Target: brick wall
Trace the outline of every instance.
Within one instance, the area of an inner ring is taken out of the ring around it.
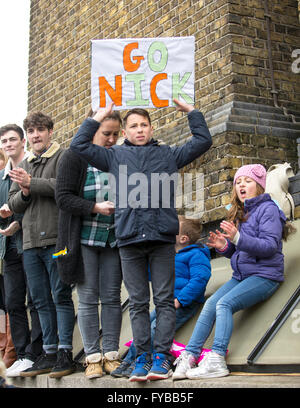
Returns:
[[[264,15],[263,0],[146,0],[142,1],[56,0],[31,0],[31,15],[29,71],[29,110],[41,109],[52,115],[55,121],[58,141],[69,140],[87,112],[90,104],[90,39],[138,37],[149,36],[181,36],[194,35],[196,39],[196,75],[195,92],[196,106],[205,112],[232,100],[237,100],[267,104],[272,104],[272,99],[266,40],[266,27]],[[276,87],[279,91],[279,100],[287,107],[299,110],[300,96],[299,78],[290,71],[292,49],[300,48],[300,38],[297,11],[297,2],[289,0],[275,0],[269,3],[270,13],[272,18],[271,29]],[[157,128],[176,124],[174,111],[165,109],[152,113]]]
[[[41,110],[51,115],[55,122],[55,139],[66,147],[90,108],[90,39],[174,36],[196,36],[195,66],[195,105],[207,115],[234,102],[251,106],[274,106],[267,38],[264,0],[145,0],[137,1],[121,0],[31,0],[31,10],[28,107],[30,111]],[[291,72],[292,51],[300,47],[300,31],[297,0],[269,0],[270,34],[275,89],[279,107],[276,111],[259,113],[260,109],[255,110],[255,117],[247,115],[247,108],[243,114],[231,111],[229,122],[238,121],[240,125],[229,126],[226,121],[226,128],[214,132],[214,144],[212,149],[188,168],[192,171],[203,171],[205,175],[206,212],[203,220],[210,223],[224,216],[224,206],[228,201],[235,169],[242,164],[250,162],[260,162],[267,165],[280,161],[291,161],[296,170],[297,157],[295,135],[298,128],[286,114],[285,108],[296,116],[300,109],[300,87],[299,74]],[[171,109],[151,110],[152,121],[158,135],[169,143],[181,143],[189,135],[185,116]],[[215,120],[222,112],[211,116],[208,121],[210,128],[221,124]],[[294,128],[287,135],[281,130],[285,128]],[[275,121],[270,124],[270,114]]]

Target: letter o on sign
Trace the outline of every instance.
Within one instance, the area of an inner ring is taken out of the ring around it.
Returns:
[[[151,70],[155,72],[160,72],[164,70],[167,64],[168,60],[168,51],[166,45],[162,42],[160,42],[156,41],[151,44],[148,50],[148,64]],[[161,53],[160,54],[160,59],[157,63],[154,58],[154,54],[157,52]]]

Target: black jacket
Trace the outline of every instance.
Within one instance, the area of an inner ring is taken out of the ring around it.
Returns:
[[[83,199],[83,191],[85,183],[88,163],[85,160],[70,150],[66,150],[60,162],[57,174],[55,196],[59,210],[58,221],[58,233],[56,245],[56,253],[67,247],[67,254],[56,258],[57,262],[59,276],[64,283],[71,284],[81,282],[83,278],[83,263],[81,253],[80,235],[81,231],[81,216],[88,213],[91,213],[94,206],[93,202]]]
[[[175,197],[176,189],[171,181],[169,189],[170,196],[157,189],[153,187],[153,180],[161,175],[167,183],[171,176],[177,174],[178,170],[190,163],[208,150],[213,142],[202,113],[195,109],[188,114],[190,128],[193,136],[184,145],[171,147],[167,145],[160,144],[153,140],[144,146],[137,146],[125,141],[123,145],[116,145],[108,149],[92,144],[91,141],[99,126],[98,122],[90,118],[84,121],[70,145],[71,150],[81,155],[93,166],[111,175],[110,186],[115,180],[115,200],[116,204],[115,217],[117,243],[119,247],[130,244],[146,241],[160,241],[175,243],[179,227],[177,213],[175,207]]]

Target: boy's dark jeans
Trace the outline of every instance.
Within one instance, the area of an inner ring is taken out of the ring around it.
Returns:
[[[11,248],[7,250],[4,260],[4,279],[5,297],[6,309],[9,315],[10,325],[12,338],[18,358],[28,358],[34,361],[42,352],[42,332],[37,311],[33,305],[27,285],[22,259],[22,255],[18,255],[16,248]],[[27,302],[31,318],[31,331],[27,316],[26,296],[27,294]]]
[[[174,303],[175,258],[175,253],[174,244],[159,242],[145,241],[145,242],[129,245],[119,248],[124,282],[129,295],[129,309],[134,342],[137,350],[137,357],[145,352],[151,354],[151,333],[149,311],[150,294],[149,279],[151,280],[154,303],[157,315],[156,320],[156,329],[153,344],[155,352],[165,354],[167,358],[173,359],[170,350],[174,338],[176,317]]]
[[[58,273],[56,261],[51,257],[55,250],[55,245],[51,245],[44,247],[38,247],[24,250],[23,255],[24,267],[32,300],[38,312],[40,322],[43,335],[43,350],[47,353],[55,352],[59,343],[59,348],[72,350],[73,333],[75,318],[74,307],[72,297],[72,287],[62,282]]]

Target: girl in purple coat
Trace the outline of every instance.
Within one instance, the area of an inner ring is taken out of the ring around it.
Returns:
[[[222,286],[207,300],[199,317],[190,340],[185,350],[175,362],[176,368],[172,379],[188,378],[192,379],[218,377],[226,376],[230,373],[224,360],[233,329],[233,314],[238,311],[249,307],[268,298],[276,291],[283,280],[284,266],[284,258],[282,252],[282,239],[286,239],[286,217],[269,195],[264,193],[266,182],[266,170],[262,165],[257,164],[243,166],[235,173],[231,205],[226,222],[222,221],[220,226],[223,231],[210,232],[208,241],[208,245],[215,248],[218,252],[231,259],[233,274],[232,278]],[[214,323],[216,323],[215,334],[211,353],[207,354],[196,367],[196,363],[205,342],[212,330]]]

